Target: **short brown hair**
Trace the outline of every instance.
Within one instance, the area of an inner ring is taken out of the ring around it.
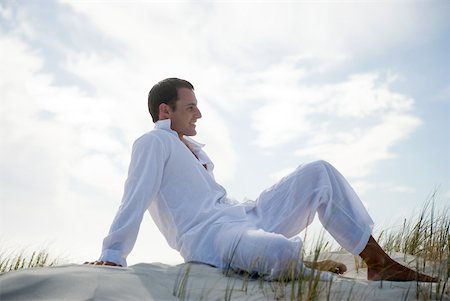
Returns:
[[[176,78],[168,78],[159,82],[153,86],[148,95],[148,108],[154,122],[159,121],[159,107],[161,103],[167,104],[172,110],[176,110],[176,102],[178,99],[178,89],[183,87],[189,89],[194,90],[193,85],[189,82],[185,80]]]

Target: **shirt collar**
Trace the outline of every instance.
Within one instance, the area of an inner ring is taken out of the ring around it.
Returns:
[[[176,132],[172,130],[170,126],[171,126],[171,120],[169,119],[163,119],[165,120],[160,120],[156,121],[154,128],[155,126],[155,128],[169,131],[173,132],[177,133]]]
[[[159,129],[167,131],[173,134],[178,138],[178,136],[177,132],[171,129],[171,120],[169,119],[163,119],[165,120],[160,120],[156,121],[155,126],[156,129]],[[190,146],[196,150],[203,148],[206,145],[201,143],[200,143],[191,138],[187,136],[183,136],[186,141],[190,144]]]
[[[184,138],[190,145],[194,150],[198,150],[203,148],[205,145],[205,144],[200,143],[189,137],[185,136],[184,137]]]

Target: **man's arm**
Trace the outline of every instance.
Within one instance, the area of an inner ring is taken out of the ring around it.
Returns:
[[[124,192],[121,204],[112,224],[110,228],[108,236],[104,239],[103,244],[102,253],[98,261],[89,263],[97,265],[110,265],[127,266],[126,258],[131,251],[135,243],[141,222],[144,214],[159,191],[162,179],[164,165],[167,157],[167,153],[162,142],[159,137],[151,135],[146,135],[137,140],[134,144],[128,173],[128,177],[125,183]]]

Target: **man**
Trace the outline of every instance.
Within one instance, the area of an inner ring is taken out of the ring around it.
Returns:
[[[121,205],[111,226],[108,236],[104,240],[101,258],[90,264],[126,266],[126,258],[133,248],[144,212],[148,210],[171,247],[179,251],[186,261],[202,262],[221,268],[230,268],[260,273],[270,279],[276,279],[292,267],[296,275],[306,266],[343,273],[347,269],[344,265],[331,261],[320,262],[315,265],[299,260],[299,251],[303,243],[295,236],[310,224],[316,212],[323,225],[344,248],[354,255],[360,255],[368,265],[368,280],[421,281],[436,281],[436,279],[416,272],[395,262],[384,252],[371,235],[373,223],[361,202],[343,176],[327,162],[318,161],[303,165],[276,184],[262,193],[255,202],[240,204],[231,201],[227,196],[225,189],[215,181],[213,173],[214,165],[202,149],[202,145],[189,138],[196,135],[196,122],[203,116],[198,108],[193,86],[187,81],[175,78],[168,78],[156,84],[149,93],[148,100],[149,110],[156,127],[135,141]]]

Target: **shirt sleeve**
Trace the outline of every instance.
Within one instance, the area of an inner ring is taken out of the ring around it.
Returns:
[[[125,185],[121,204],[110,228],[108,236],[104,239],[103,244],[102,253],[99,260],[106,261],[110,261],[123,266],[127,266],[126,258],[131,251],[135,243],[143,216],[145,212],[149,207],[152,201],[157,195],[159,191],[163,174],[163,169],[167,155],[162,142],[159,137],[147,135],[140,138],[133,144],[131,160]]]

